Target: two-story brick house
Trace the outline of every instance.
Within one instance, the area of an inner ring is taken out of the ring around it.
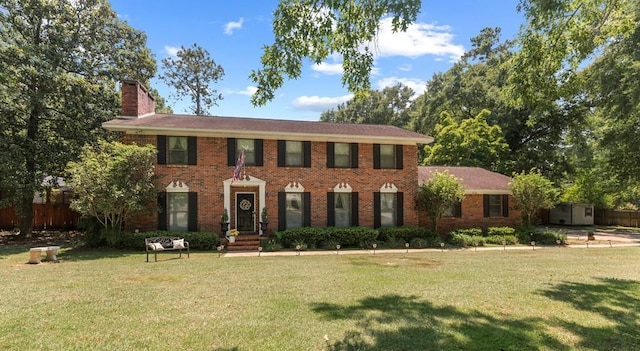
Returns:
[[[153,215],[140,216],[128,222],[129,229],[152,230],[202,230],[219,231],[220,216],[227,209],[231,225],[242,233],[258,233],[261,210],[267,208],[270,221],[269,228],[281,229],[304,226],[364,226],[368,227],[418,225],[418,214],[414,207],[414,200],[418,185],[418,146],[434,141],[431,137],[391,126],[316,122],[230,117],[156,114],[154,101],[145,88],[135,81],[123,81],[122,86],[122,117],[103,123],[105,130],[122,133],[123,142],[156,145],[158,152],[156,168],[159,211]],[[232,178],[240,152],[244,153],[244,166],[237,181]]]

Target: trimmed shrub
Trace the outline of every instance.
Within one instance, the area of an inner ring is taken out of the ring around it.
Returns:
[[[516,230],[515,229],[510,227],[505,226],[503,227],[488,227],[487,230],[487,236],[507,236],[509,235],[514,236],[516,232]]]
[[[451,232],[451,235],[458,234],[470,236],[482,236],[483,232],[481,228],[466,228],[464,229],[457,229]]]
[[[415,239],[425,239],[428,243],[439,242],[440,238],[437,233],[434,232],[425,228],[413,226],[402,226],[400,227],[382,227],[377,229],[378,233],[378,240],[382,242],[391,242],[402,241],[404,243],[413,241]]]
[[[475,235],[471,235],[455,233],[452,233],[450,240],[452,244],[461,247],[465,247],[474,246],[475,243],[478,246],[484,246],[486,237]]]
[[[486,237],[485,238],[485,242],[488,244],[502,245],[504,240],[506,244],[507,245],[514,245],[518,244],[518,240],[516,236],[514,235],[491,235]]]
[[[339,244],[344,248],[362,248],[367,247],[376,240],[378,233],[376,230],[362,227],[329,227],[325,228],[317,227],[303,227],[299,228],[288,229],[278,233],[283,246],[289,248],[295,248],[296,245],[304,245],[308,248],[326,248],[335,249],[335,245]]]

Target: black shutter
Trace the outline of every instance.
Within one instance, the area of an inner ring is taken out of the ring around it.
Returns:
[[[456,202],[454,205],[454,217],[461,218],[462,216],[462,202]]]
[[[374,197],[373,203],[374,219],[374,229],[376,228],[380,228],[381,226],[381,193],[379,192],[375,192],[373,193]]]
[[[277,143],[277,163],[278,167],[285,167],[286,151],[286,141],[284,140],[278,140]]]
[[[352,204],[351,211],[351,226],[355,227],[359,226],[359,214],[358,209],[359,211],[358,196],[358,192],[352,192],[351,195]]]
[[[263,139],[256,139],[254,140],[255,154],[255,166],[263,166],[264,161],[263,152]]]
[[[351,168],[358,168],[358,161],[359,157],[358,152],[358,144],[356,143],[352,143],[350,144]]]
[[[304,141],[303,144],[303,167],[311,167],[311,142],[309,141]]]
[[[374,169],[380,169],[380,144],[373,144],[373,147]]]
[[[396,169],[403,169],[403,145],[396,145],[395,147],[396,165]]]
[[[327,195],[327,225],[328,227],[335,226],[335,194],[332,192],[328,192]]]
[[[331,142],[327,142],[327,168],[334,168],[335,166],[335,143]]]
[[[490,217],[490,203],[489,196],[491,195],[483,195],[483,201],[484,217]]]
[[[404,206],[404,199],[403,192],[398,192],[396,195],[396,225],[399,226],[403,226],[404,224],[404,220],[403,215],[404,217],[404,210],[403,212]]]
[[[158,215],[158,221],[157,226],[158,230],[163,231],[167,231],[167,192],[159,192],[157,199],[158,209],[157,207]]]
[[[193,232],[198,231],[198,192],[189,192],[188,195],[188,231]]]
[[[286,229],[286,193],[284,192],[278,192],[278,230],[282,231]]]
[[[311,225],[311,199],[310,192],[305,192],[302,194],[303,198],[303,224],[301,224],[305,227],[310,227]]]
[[[196,165],[197,163],[197,137],[196,137],[191,136],[187,138],[188,158],[188,165]]]
[[[502,211],[503,217],[509,217],[509,210],[508,195],[502,195]]]
[[[158,135],[157,138],[157,164],[166,164],[167,156],[167,137],[164,135]]]
[[[228,138],[227,141],[227,165],[230,166],[235,166],[236,160],[236,139],[234,138]]]

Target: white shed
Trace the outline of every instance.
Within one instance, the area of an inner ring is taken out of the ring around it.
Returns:
[[[561,203],[549,211],[549,224],[570,225],[594,225],[594,208],[593,204],[569,203]]]

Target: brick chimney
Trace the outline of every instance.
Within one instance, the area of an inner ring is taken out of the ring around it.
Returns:
[[[147,89],[143,85],[136,81],[132,80],[123,80],[121,83],[122,107],[121,113],[123,118],[136,118],[156,113],[155,112],[155,102],[153,97]]]

